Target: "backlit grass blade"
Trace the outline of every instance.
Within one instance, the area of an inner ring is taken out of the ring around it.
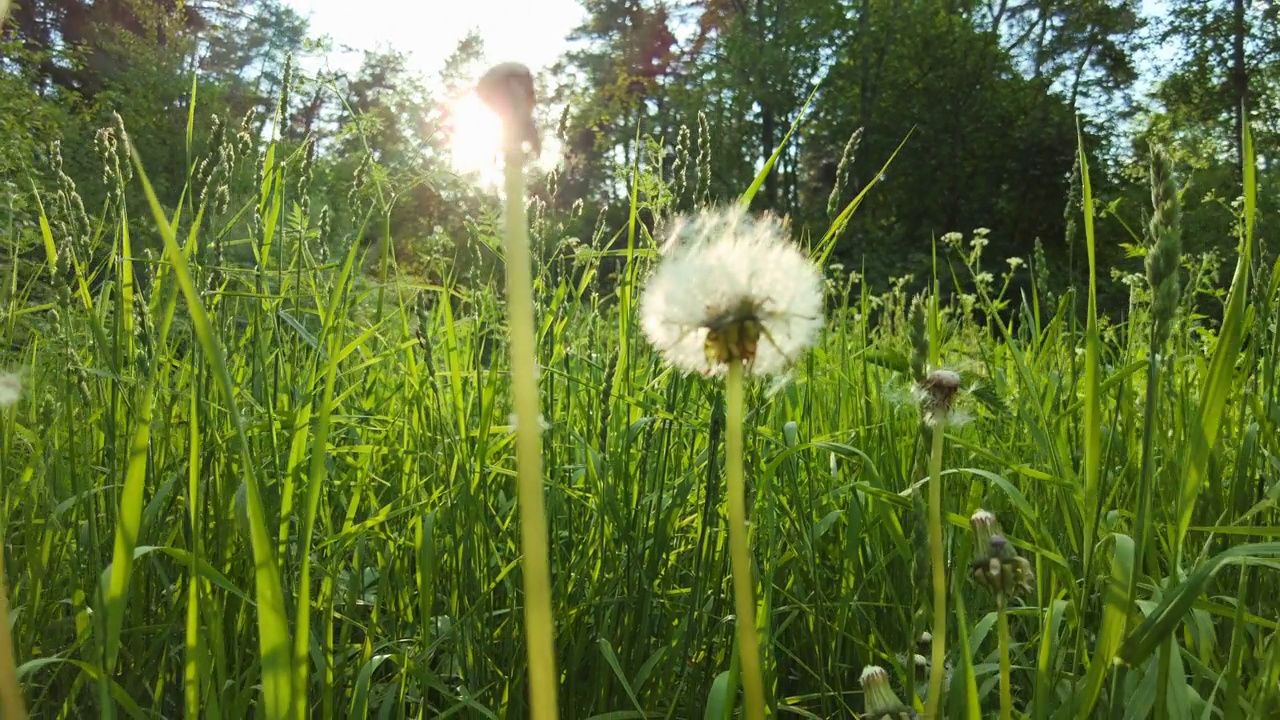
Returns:
[[[787,143],[800,125],[821,84],[817,82],[790,126],[787,132],[774,150],[752,182],[739,198],[739,203],[748,207],[768,176]]]
[[[151,428],[154,400],[161,358],[165,350],[177,303],[177,286],[170,284],[162,286],[165,298],[160,321],[159,341],[153,351],[147,378],[137,405],[138,413],[135,429],[130,442],[125,477],[121,491],[116,521],[112,566],[109,584],[105,589],[106,607],[106,635],[104,650],[106,671],[110,675],[114,670],[120,647],[120,635],[126,606],[135,548],[143,509],[143,494],[150,450]],[[192,233],[198,229],[201,220],[197,216]],[[166,221],[165,228],[171,228]]]
[[[332,288],[324,331],[328,341],[327,363],[325,369],[323,394],[318,408],[307,478],[306,502],[301,534],[301,548],[298,558],[300,570],[295,613],[296,624],[293,669],[295,674],[294,715],[299,720],[306,718],[309,714],[307,684],[310,644],[311,565],[311,550],[316,519],[322,490],[326,480],[326,460],[328,456],[328,439],[335,394],[338,364],[342,356],[339,351],[342,346],[345,313],[339,312],[359,248],[359,244],[353,243],[340,274]]]
[[[162,234],[166,255],[173,269],[174,277],[186,300],[194,332],[225,401],[237,441],[241,471],[247,491],[247,506],[254,566],[258,635],[265,717],[269,720],[283,720],[288,717],[292,706],[292,676],[288,619],[285,609],[278,565],[275,558],[262,500],[262,489],[258,480],[244,422],[237,406],[235,389],[222,350],[192,279],[187,260],[178,244],[164,212],[146,175],[135,149],[130,147],[132,159],[158,228]]]
[[[33,191],[32,195],[35,199],[37,204],[40,233],[45,248],[48,265],[52,273],[56,273],[58,252],[43,203],[39,189],[33,181],[32,186]],[[1,21],[4,14],[0,14]],[[8,0],[0,0],[6,3]]]
[[[865,197],[884,175],[898,154],[907,143],[914,131],[914,126],[905,136],[877,173],[845,207],[832,223],[818,244],[814,254],[817,263],[822,265],[834,249],[836,243],[842,234],[850,219]]]
[[[1085,338],[1084,409],[1082,432],[1083,447],[1084,511],[1085,532],[1083,546],[1085,573],[1089,572],[1096,535],[1096,525],[1101,512],[1100,472],[1101,468],[1101,399],[1099,387],[1099,344],[1096,259],[1093,197],[1083,135],[1078,126],[1078,157],[1080,168],[1083,216],[1083,229],[1085,234],[1089,277]]]
[[[1245,320],[1253,243],[1253,219],[1256,197],[1252,141],[1247,122],[1244,127],[1243,145],[1246,158],[1244,177],[1244,220],[1239,246],[1239,255],[1214,354],[1204,381],[1198,414],[1190,431],[1189,456],[1179,498],[1177,523],[1172,542],[1175,566],[1180,564],[1183,543],[1201,488],[1208,478],[1210,454],[1217,440],[1228,402],[1236,390],[1235,376],[1237,363],[1245,333]]]

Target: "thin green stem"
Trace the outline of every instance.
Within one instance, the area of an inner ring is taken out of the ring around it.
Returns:
[[[933,601],[933,627],[931,645],[932,652],[925,718],[930,719],[939,718],[945,666],[946,636],[946,603],[947,599],[946,572],[943,550],[942,523],[942,489],[941,470],[944,432],[940,424],[932,428],[932,444],[929,466],[929,536],[934,596]]]
[[[1011,667],[1009,649],[1010,645],[1007,611],[1007,605],[1005,597],[1001,594],[997,599],[998,637],[999,649],[999,673],[1000,720],[1012,720]]]
[[[0,717],[23,720],[27,717],[19,684],[13,645],[8,621],[0,623]],[[0,551],[0,618],[8,618],[7,585],[4,574],[3,553]]]
[[[1159,353],[1160,347],[1160,330],[1153,322],[1148,355],[1148,372],[1144,413],[1141,463],[1135,523],[1136,533],[1133,564],[1126,588],[1126,608],[1134,608],[1136,601],[1139,578],[1144,570],[1145,550],[1150,538],[1152,481],[1154,473],[1153,440],[1157,430],[1157,410],[1161,377]],[[1112,678],[1110,717],[1119,717],[1123,710],[1123,702],[1120,693],[1128,668],[1121,664]],[[1123,636],[1128,636],[1133,620],[1132,613],[1126,612]]]
[[[745,713],[748,720],[763,720],[765,713],[765,703],[760,662],[760,649],[756,630],[754,598],[745,504],[744,455],[743,427],[744,421],[744,370],[740,360],[730,362],[726,387],[726,435],[727,505],[729,529],[729,538],[740,662],[745,701]]]
[[[524,155],[518,144],[505,153],[506,210],[505,214],[506,266],[511,352],[511,380],[517,426],[516,431],[517,477],[523,565],[524,609],[529,670],[531,717],[535,720],[552,720],[558,716],[553,621],[547,535],[541,471],[541,427],[536,371],[536,345],[530,253],[524,206]]]

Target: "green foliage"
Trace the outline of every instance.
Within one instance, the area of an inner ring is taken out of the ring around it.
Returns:
[[[946,708],[955,716],[993,716],[1003,673],[1015,717],[1066,718],[1119,709],[1131,716],[1266,717],[1280,706],[1275,563],[1280,485],[1280,266],[1265,242],[1277,210],[1275,162],[1240,163],[1277,152],[1273,115],[1237,144],[1221,49],[1244,39],[1251,107],[1274,105],[1273,6],[1248,4],[1243,36],[1227,11],[1174,1],[1167,23],[1184,42],[1150,110],[1128,103],[1138,18],[1132,2],[993,4],[865,1],[761,3],[595,2],[559,85],[565,158],[530,202],[548,520],[561,704],[570,717],[729,717],[739,688],[723,511],[724,397],[709,383],[666,371],[638,334],[633,302],[673,212],[741,198],[789,217],[792,231],[826,264],[830,323],[820,345],[784,380],[747,389],[746,458],[766,694],[781,713],[848,718],[863,707],[854,687],[863,665],[888,667],[897,692],[923,707],[929,525],[921,493],[931,454],[909,386],[932,363],[959,369],[969,423],[946,429],[941,543],[949,562]],[[34,715],[269,717],[525,717],[528,692],[505,304],[494,199],[449,169],[447,94],[463,86],[483,48],[471,37],[450,60],[442,84],[426,84],[397,53],[370,53],[350,75],[311,73],[305,23],[279,3],[102,2],[18,3],[0,59],[0,174],[5,362],[22,373],[23,399],[0,412],[0,515],[18,676]],[[995,512],[1037,583],[1004,613],[957,569],[971,558],[966,517],[980,506]],[[1173,215],[1180,215],[1182,254],[1146,258]],[[1169,149],[1153,209],[1146,151],[1151,140]],[[1152,343],[1155,301],[1169,333]],[[1155,293],[1141,274],[1144,264],[1161,269]],[[1136,112],[1138,137],[1116,129]]]

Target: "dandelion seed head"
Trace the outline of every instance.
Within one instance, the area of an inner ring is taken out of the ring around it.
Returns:
[[[650,277],[641,302],[641,324],[650,342],[672,365],[684,371],[715,375],[724,374],[730,361],[741,360],[750,374],[767,375],[783,372],[815,339],[823,323],[822,276],[805,254],[787,240],[782,225],[773,217],[750,217],[742,207],[734,206],[677,219],[671,227],[661,262]]]
[[[22,394],[22,379],[18,373],[6,373],[0,374],[0,408],[11,406],[19,400]]]

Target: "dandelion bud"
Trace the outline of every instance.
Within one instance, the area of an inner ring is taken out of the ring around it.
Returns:
[[[862,672],[860,682],[864,692],[865,716],[877,720],[905,720],[917,717],[916,713],[909,707],[903,704],[891,687],[888,674],[884,669],[878,666],[866,666]]]
[[[527,141],[530,145],[534,155],[540,154],[540,145],[533,113],[536,100],[532,74],[526,66],[518,63],[502,63],[488,70],[479,80],[476,91],[480,99],[501,118],[504,126],[508,149],[518,149]]]

